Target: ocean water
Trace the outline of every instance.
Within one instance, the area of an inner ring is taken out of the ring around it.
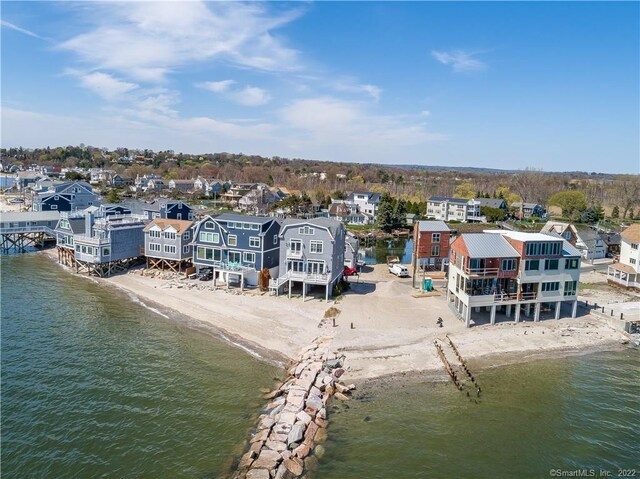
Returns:
[[[618,478],[620,469],[636,470],[635,477],[640,476],[640,353],[637,349],[557,359],[537,360],[529,363],[474,371],[482,390],[481,398],[468,398],[447,382],[419,381],[387,381],[359,392],[351,402],[334,406],[325,456],[321,462],[318,477],[323,479],[484,478],[533,478],[562,477],[558,472],[585,470],[596,477],[603,470]]]
[[[256,360],[245,352],[203,332],[195,331],[129,300],[126,294],[67,273],[37,253],[1,257],[1,383],[2,417],[1,452],[2,478],[213,478],[226,469],[237,448],[242,445],[263,402],[258,388],[272,386],[279,370]]]
[[[281,371],[211,335],[190,329],[163,311],[157,313],[102,285],[67,273],[37,253],[1,257],[1,465],[3,478],[213,478],[224,472],[238,453],[263,403],[258,388],[271,386]],[[313,479],[493,478],[542,478],[580,469],[611,472],[611,477],[618,477],[618,469],[634,469],[640,473],[640,354],[636,349],[540,361],[482,370],[470,365],[483,389],[482,397],[469,399],[446,382],[435,382],[429,377],[395,381],[383,380],[359,389],[352,401],[332,404],[327,450]]]

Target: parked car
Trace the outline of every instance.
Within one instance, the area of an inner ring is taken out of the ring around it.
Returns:
[[[351,267],[345,266],[343,272],[343,276],[351,276],[356,274],[357,272],[357,268],[355,267]]]
[[[389,265],[389,272],[399,277],[409,277],[409,273],[407,267],[398,263],[394,263]]]
[[[208,281],[212,280],[213,276],[213,270],[211,269],[202,269],[198,277],[199,281]]]

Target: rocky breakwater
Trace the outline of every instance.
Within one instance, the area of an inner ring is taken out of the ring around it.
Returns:
[[[318,459],[324,454],[324,447],[320,444],[327,439],[327,406],[333,398],[347,401],[349,392],[356,386],[343,384],[340,379],[345,371],[342,367],[344,356],[338,357],[331,349],[332,338],[322,337],[313,341],[311,345],[300,352],[298,361],[288,368],[288,377],[280,386],[264,396],[269,402],[260,416],[255,432],[250,440],[248,449],[242,457],[235,473],[231,476],[237,479],[291,479],[300,477],[316,467]]]

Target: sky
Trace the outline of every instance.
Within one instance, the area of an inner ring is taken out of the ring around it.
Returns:
[[[507,169],[535,168],[550,171],[640,172],[640,2],[259,2],[75,2],[3,1],[1,15],[1,146],[39,147],[83,144],[109,148],[124,147],[194,153],[225,152],[349,162],[485,167]]]

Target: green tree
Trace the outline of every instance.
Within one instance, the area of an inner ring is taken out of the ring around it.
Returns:
[[[590,207],[581,212],[580,217],[581,223],[592,224],[599,222],[600,216],[596,208]]]
[[[575,217],[586,209],[586,202],[584,193],[577,191],[563,191],[555,194],[549,199],[548,204],[552,206],[557,206],[561,208],[563,216],[568,217]]]
[[[407,209],[405,201],[400,199],[394,201],[393,210],[393,220],[394,226],[399,227],[397,226],[402,226],[406,223],[406,219]]]
[[[386,232],[390,232],[394,225],[394,208],[393,201],[391,197],[387,192],[381,198],[378,208],[377,217],[377,224],[379,228]]]
[[[108,203],[119,203],[121,200],[120,196],[117,190],[113,189],[111,189],[108,193],[106,197]]]
[[[500,208],[496,208],[485,206],[481,206],[481,214],[486,217],[488,221],[492,222],[499,221],[503,221],[505,218],[505,214],[504,210]]]
[[[619,207],[616,205],[612,208],[611,218],[619,218]]]
[[[454,196],[456,198],[472,199],[475,195],[473,184],[469,182],[465,182],[460,184],[461,185],[456,186]]]

